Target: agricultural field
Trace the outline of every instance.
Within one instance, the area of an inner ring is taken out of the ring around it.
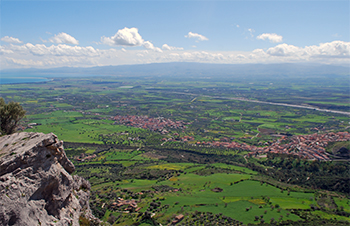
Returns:
[[[324,193],[297,186],[279,183],[254,177],[258,173],[242,166],[221,163],[203,164],[182,162],[178,163],[169,163],[163,160],[155,161],[143,160],[127,167],[123,165],[125,154],[116,156],[115,152],[109,152],[115,155],[113,164],[99,164],[95,162],[90,162],[96,167],[84,168],[79,168],[86,163],[77,163],[77,173],[86,177],[91,176],[89,180],[93,181],[92,192],[92,203],[97,205],[95,210],[103,219],[113,221],[118,225],[127,225],[131,222],[143,222],[145,216],[139,213],[146,212],[154,213],[152,220],[162,224],[169,224],[177,216],[181,214],[185,216],[182,223],[186,225],[196,222],[200,225],[210,222],[207,213],[219,216],[217,220],[234,219],[236,223],[247,224],[255,224],[263,222],[279,224],[288,221],[302,221],[307,217],[302,214],[294,212],[294,210],[303,211],[311,217],[330,214],[335,216],[339,223],[343,222],[345,226],[348,221],[341,215],[334,214],[334,207],[326,207],[317,200],[326,199],[336,203],[336,210],[348,211],[350,201],[346,196],[335,193]],[[124,210],[127,206],[117,207],[119,200],[137,200],[137,212],[128,212]],[[129,154],[129,162],[133,159],[141,151],[134,151]],[[118,170],[118,175],[111,173]],[[106,181],[106,177],[111,179]]]
[[[28,113],[21,125],[21,130],[28,132],[55,133],[64,143],[65,151],[76,167],[75,173],[89,180],[91,184],[91,195],[90,206],[95,216],[114,225],[212,225],[213,221],[220,225],[253,225],[257,224],[294,225],[306,225],[316,222],[331,225],[348,225],[350,215],[349,184],[349,141],[331,141],[324,147],[325,153],[332,161],[322,161],[303,158],[296,150],[294,155],[271,153],[260,155],[251,155],[252,149],[286,144],[296,139],[325,135],[347,134],[350,130],[348,93],[350,89],[342,76],[332,79],[325,77],[315,80],[284,78],[274,79],[258,79],[253,82],[247,79],[225,78],[137,77],[100,76],[96,77],[60,77],[47,82],[29,84],[10,84],[1,86],[0,95],[6,100],[19,102]],[[285,106],[273,103],[291,104]]]

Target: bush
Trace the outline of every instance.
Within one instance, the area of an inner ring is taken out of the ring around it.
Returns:
[[[24,117],[26,112],[19,103],[11,102],[7,104],[5,102],[3,98],[0,98],[0,132],[3,134],[11,134],[15,132],[18,122]]]

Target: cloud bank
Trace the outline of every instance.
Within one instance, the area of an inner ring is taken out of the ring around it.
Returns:
[[[166,44],[163,44],[162,49],[165,50],[182,50],[185,48],[180,47],[176,47],[170,46]]]
[[[95,57],[100,55],[100,51],[95,49],[94,48],[90,46],[84,47],[76,46],[72,46],[64,44],[55,45],[47,46],[43,44],[38,44],[34,45],[30,43],[25,44],[20,46],[16,45],[11,45],[9,49],[8,50],[19,53],[29,55],[27,54],[31,54],[35,56],[50,56],[48,55],[57,56],[84,56]]]
[[[303,48],[291,45],[285,44],[280,44],[267,50],[266,53],[272,56],[288,57],[292,57],[300,59],[313,58],[320,58],[324,57],[329,58],[350,58],[350,42],[336,41],[326,43],[322,43],[319,45],[307,46]]]
[[[348,65],[350,62],[350,42],[338,41],[327,42],[303,47],[282,43],[267,49],[255,49],[251,51],[208,51],[186,50],[181,47],[176,47],[163,44],[161,48],[157,47],[150,41],[145,41],[139,33],[137,28],[124,28],[117,31],[115,35],[111,37],[102,36],[100,44],[104,44],[111,46],[106,49],[89,46],[78,46],[79,42],[73,37],[63,32],[48,39],[55,44],[46,43],[42,44],[23,43],[18,39],[7,36],[3,37],[1,40],[8,43],[0,46],[0,65],[2,69],[13,68],[24,68],[35,67],[39,68],[62,67],[86,67],[112,65],[157,63],[170,62],[194,62],[227,64],[260,63],[310,62],[314,63],[335,64]],[[257,39],[268,40],[273,43],[282,41],[282,36],[265,33],[257,37]],[[197,40],[209,40],[205,37],[195,33],[189,32],[186,38],[194,38]],[[143,49],[128,47],[142,47]],[[120,49],[114,47],[124,47]]]
[[[3,36],[5,37],[1,38],[1,42],[2,41],[9,43],[14,43],[19,44],[24,43],[17,38],[7,36]]]

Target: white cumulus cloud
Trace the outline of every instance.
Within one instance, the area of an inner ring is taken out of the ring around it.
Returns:
[[[129,46],[133,47],[138,46],[142,46],[148,50],[152,50],[156,52],[163,52],[159,47],[155,47],[150,41],[145,41],[142,37],[138,32],[138,29],[134,27],[133,28],[129,28],[125,27],[125,28],[118,30],[116,34],[114,36],[110,37],[104,37],[106,36],[101,37],[101,43],[104,44],[112,46]]]
[[[280,44],[274,47],[268,49],[266,52],[267,53],[270,55],[275,56],[298,56],[303,54],[303,49],[299,47],[293,45],[289,45],[284,43],[285,44]]]
[[[11,50],[7,49],[2,46],[0,46],[0,55],[6,54],[10,54],[15,53]]]
[[[318,46],[308,46],[304,48],[305,55],[306,54],[311,55],[314,57],[331,57],[346,58],[350,58],[350,42],[338,41],[334,41],[332,42],[326,43],[322,43]]]
[[[160,48],[156,47],[149,41],[144,41],[146,42],[142,42],[144,43],[142,44],[144,48],[158,52],[163,52]]]
[[[162,47],[163,50],[183,50],[183,48],[181,47],[176,47],[170,46],[166,44],[165,43]]]
[[[209,40],[208,38],[204,36],[197,33],[190,32],[186,35],[184,36],[187,38],[194,38],[198,40],[196,41],[205,41]]]
[[[282,42],[283,38],[281,35],[278,35],[274,33],[264,33],[256,37],[257,39],[262,40],[268,40],[273,43],[277,43]]]
[[[49,39],[49,42],[60,44],[64,43],[68,44],[72,44],[77,45],[79,44],[79,41],[75,39],[75,38],[68,34],[63,32],[60,33]]]
[[[6,49],[14,52],[29,53],[36,56],[54,55],[55,56],[82,56],[95,57],[100,55],[100,51],[95,49],[94,48],[90,46],[84,47],[76,46],[72,46],[64,44],[55,45],[47,46],[43,44],[38,44],[34,45],[30,43],[26,43],[28,44],[20,45],[21,46],[15,45],[11,45]]]
[[[123,29],[118,30],[116,34],[114,36],[110,37],[104,37],[106,36],[101,37],[101,42],[108,45],[113,46],[141,46],[144,42],[143,38],[141,36],[138,32],[138,29],[134,27],[132,28],[128,28],[126,27]]]
[[[11,44],[0,45],[0,54],[1,58],[0,65],[3,68],[40,67],[45,68],[64,66],[79,67],[131,64],[158,63],[165,62],[199,62],[227,64],[244,63],[276,63],[289,62],[293,63],[300,62],[309,62],[330,64],[347,65],[350,63],[350,42],[336,41],[301,47],[283,43],[267,49],[256,49],[252,51],[196,51],[192,50],[184,51],[175,51],[180,47],[172,47],[166,44],[162,45],[163,51],[159,48],[149,41],[143,41],[141,45],[144,49],[118,49],[114,48],[106,49],[100,49],[89,46],[80,46],[64,44],[33,44],[29,43],[23,44]]]
[[[23,42],[21,41],[17,38],[6,36],[2,37],[4,38],[0,38],[2,39],[0,40],[5,42],[19,44]]]
[[[339,59],[341,58],[346,59],[350,59],[350,42],[338,41],[332,41],[334,42],[323,43],[316,45],[302,47],[298,47],[293,45],[284,44],[280,44],[274,47],[272,47],[266,50],[266,54],[273,57],[279,57],[280,59],[285,58],[296,60],[305,60],[309,61],[320,60],[323,58],[331,59]]]
[[[23,66],[42,66],[45,64],[41,61],[28,60],[22,59],[18,59],[6,57],[6,60],[13,63],[14,64],[20,65]]]

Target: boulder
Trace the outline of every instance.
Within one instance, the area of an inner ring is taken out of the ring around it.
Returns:
[[[89,206],[90,188],[90,183],[81,177],[71,175],[75,169],[74,165],[67,157],[63,148],[63,142],[58,140],[57,136],[52,133],[47,134],[39,133],[28,133],[24,132],[0,137],[0,225],[79,225],[79,216],[89,219],[96,219],[92,214]]]

